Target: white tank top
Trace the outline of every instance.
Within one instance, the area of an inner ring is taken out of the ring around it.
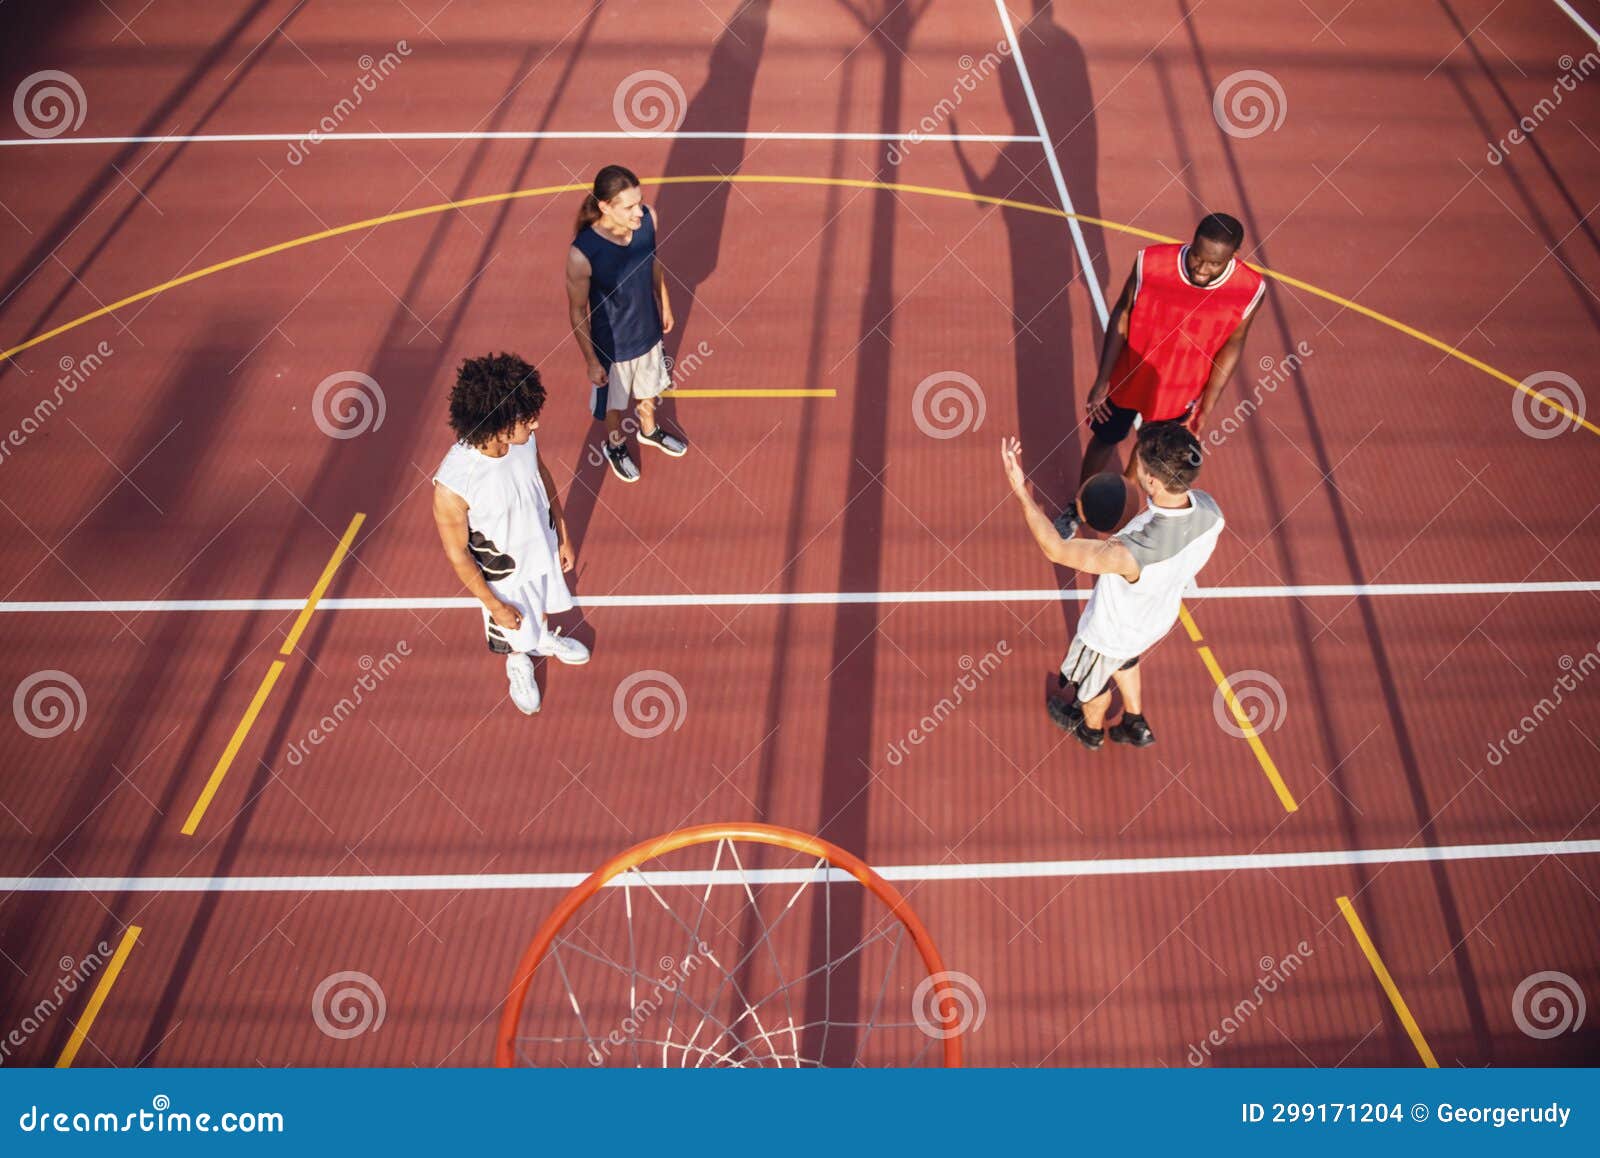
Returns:
[[[535,439],[531,437],[525,445],[511,445],[505,455],[497,459],[459,442],[446,453],[433,479],[464,499],[468,506],[469,548],[488,581],[509,588],[552,573],[560,575],[557,538],[549,500],[539,473]]]

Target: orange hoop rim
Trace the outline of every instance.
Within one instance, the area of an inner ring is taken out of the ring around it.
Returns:
[[[495,1066],[516,1067],[515,1041],[530,983],[557,936],[576,912],[610,880],[646,862],[687,847],[725,840],[764,844],[813,856],[847,873],[876,896],[905,927],[933,981],[934,1009],[944,1009],[943,995],[956,992],[938,950],[925,926],[901,893],[859,857],[822,838],[780,826],[754,822],[737,823],[711,823],[683,828],[644,841],[610,858],[567,893],[534,934],[520,960],[502,1011],[496,1037]],[[957,1026],[942,1042],[945,1068],[962,1067],[962,1030]]]

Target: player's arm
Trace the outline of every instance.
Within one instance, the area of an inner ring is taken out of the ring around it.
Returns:
[[[604,385],[608,378],[595,351],[590,331],[589,294],[592,269],[588,260],[577,246],[569,248],[565,277],[569,306],[569,321],[584,360],[590,381],[596,385]]]
[[[558,534],[559,560],[563,571],[571,571],[575,563],[575,554],[570,542],[563,511],[552,476],[542,458],[536,451],[537,464],[546,495],[550,505],[551,521]]]
[[[1197,435],[1201,432],[1216,401],[1234,373],[1242,354],[1247,336],[1258,309],[1246,315],[1215,355],[1207,384],[1191,414],[1186,424],[1191,432]]]
[[[1134,299],[1137,273],[1132,269],[1108,319],[1097,376],[1086,400],[1086,409],[1092,419],[1103,420],[1110,417],[1108,402],[1111,375],[1127,341],[1129,330],[1129,316]]]
[[[658,257],[652,264],[652,278],[653,290],[657,299],[663,334],[670,334],[674,328],[675,322],[670,303],[664,269]],[[656,210],[650,209],[655,221],[657,237],[660,238],[660,216]]]
[[[520,613],[499,599],[490,587],[469,550],[468,505],[465,499],[436,481],[434,485],[434,518],[446,555],[463,586],[488,609],[495,623],[513,631],[520,625]]]
[[[1140,575],[1140,566],[1124,545],[1117,540],[1062,539],[1050,519],[1032,496],[1031,488],[1022,470],[1020,461],[1021,447],[1017,439],[1002,439],[1002,458],[1005,471],[1013,492],[1021,504],[1028,527],[1041,551],[1054,563],[1090,574],[1118,574],[1135,583]]]

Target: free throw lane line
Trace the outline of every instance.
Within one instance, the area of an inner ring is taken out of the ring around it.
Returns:
[[[1372,969],[1424,1064],[1427,1068],[1438,1068],[1438,1063],[1422,1032],[1370,937],[1364,925],[1348,897],[1339,895],[1337,902],[1340,909],[1356,938]]]
[[[183,825],[181,831],[185,835],[193,836],[285,667],[285,660],[293,651],[364,521],[365,514],[358,512],[351,520],[280,648],[279,658],[273,660]]]
[[[129,926],[98,983],[73,1031],[56,1062],[56,1068],[68,1068],[72,1066],[95,1021],[142,930],[141,926]]]

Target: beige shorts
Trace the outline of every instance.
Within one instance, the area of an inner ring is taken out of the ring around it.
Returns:
[[[613,411],[627,410],[631,400],[646,400],[655,398],[671,386],[671,377],[665,361],[663,344],[659,342],[646,353],[628,361],[613,363],[609,369],[607,409]]]

